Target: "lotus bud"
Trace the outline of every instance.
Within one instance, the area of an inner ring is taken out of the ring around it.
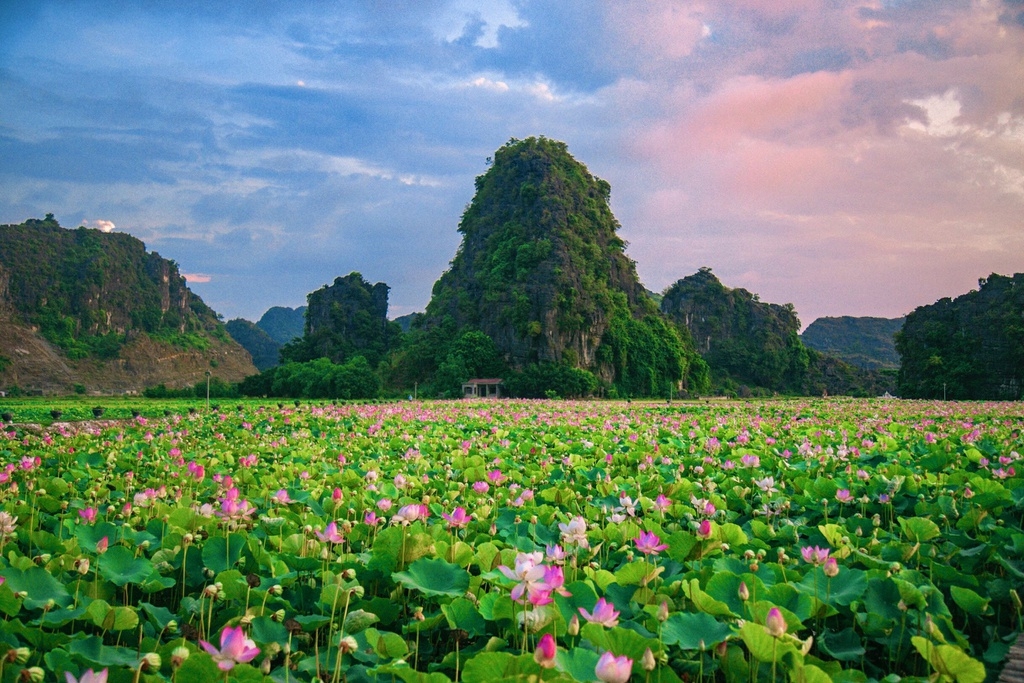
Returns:
[[[155,652],[150,652],[143,655],[140,665],[144,672],[154,671],[158,671],[162,664],[161,656]]]
[[[22,647],[18,648],[13,648],[8,651],[5,656],[6,661],[10,663],[24,664],[31,654],[31,650],[26,647]]]
[[[211,569],[207,568],[205,569],[204,570],[204,577],[208,579],[208,580],[214,578],[215,574],[215,572]]]
[[[268,590],[269,593],[274,596],[281,596],[283,593],[283,586],[279,585],[272,585]]]
[[[579,634],[580,626],[579,619],[577,615],[573,614],[567,626],[567,634],[574,637]]]
[[[668,619],[669,613],[669,609],[667,601],[662,601],[658,607],[657,616],[657,620],[663,623]]]
[[[645,649],[645,650],[641,658],[641,665],[644,670],[649,672],[654,670],[657,665],[654,655],[649,647]]]
[[[272,658],[269,656],[265,656],[261,662],[259,668],[261,672],[264,676],[268,676],[272,669]]]
[[[172,619],[166,624],[165,631],[170,634],[177,633],[178,629],[178,622]]]
[[[897,607],[899,611],[904,612],[908,611],[908,607],[904,600],[900,599],[898,603]]]
[[[745,582],[741,582],[741,583],[738,589],[738,595],[741,600],[745,602],[750,599],[750,592]]]
[[[89,572],[90,566],[90,560],[87,558],[81,558],[76,560],[74,565],[76,570],[79,574],[84,576]]]
[[[355,568],[348,568],[343,570],[341,575],[344,580],[349,581],[354,580],[357,575]]]
[[[808,636],[808,638],[802,642],[800,650],[802,655],[806,656],[810,651],[814,640],[813,636]]]
[[[724,658],[727,653],[727,641],[723,641],[715,646],[715,654],[720,658]]]
[[[279,609],[271,614],[271,620],[278,622],[283,622],[285,618],[286,614],[285,609]]]
[[[182,538],[182,543],[185,547],[191,545],[194,541],[194,536],[190,533],[185,533]]]
[[[183,646],[175,647],[171,654],[171,665],[173,669],[178,669],[190,655],[189,649]]]
[[[553,668],[555,665],[555,659],[557,652],[556,644],[552,633],[546,633],[539,641],[534,653],[534,660],[543,668]]]
[[[760,570],[759,569],[759,564],[756,562],[754,562],[750,564],[750,570],[753,574]]]
[[[352,652],[358,649],[358,644],[354,637],[350,636],[344,636],[339,643],[339,650],[341,654]]]
[[[830,556],[826,560],[823,566],[823,572],[827,577],[832,578],[838,575],[839,571],[839,567],[835,558]]]
[[[773,637],[777,638],[783,636],[787,631],[787,626],[784,618],[780,610],[776,607],[772,607],[768,612],[765,623],[765,627],[768,633]]]

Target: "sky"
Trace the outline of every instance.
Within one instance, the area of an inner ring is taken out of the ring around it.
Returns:
[[[612,185],[611,206],[643,284],[656,293],[701,267],[710,267],[727,287],[744,287],[768,302],[794,304],[804,326],[820,316],[902,316],[917,307],[974,289],[980,277],[1024,271],[1024,0],[720,0],[692,1],[408,0],[250,2],[41,0],[29,2],[0,1],[0,224],[54,214],[61,224],[127,232],[179,265],[193,291],[226,318],[258,319],[269,306],[303,306],[307,294],[354,270],[390,286],[390,317],[422,310],[459,245],[458,222],[491,155],[510,139],[541,135],[564,141],[575,158]]]

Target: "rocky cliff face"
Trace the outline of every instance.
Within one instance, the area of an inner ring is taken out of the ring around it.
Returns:
[[[464,238],[449,270],[436,282],[422,325],[453,323],[456,329],[478,329],[491,337],[512,368],[521,368],[530,363],[553,362],[590,370],[608,382],[616,377],[612,354],[600,352],[615,315],[637,318],[657,313],[639,282],[632,261],[624,254],[624,243],[616,233],[618,225],[608,206],[610,187],[570,156],[564,143],[542,138],[532,138],[512,141],[497,151],[492,167],[476,180],[476,195],[464,214],[458,230]]]
[[[799,321],[792,307],[761,302],[757,296],[743,289],[730,289],[724,286],[707,267],[678,281],[665,292],[661,304],[661,310],[671,319],[689,331],[699,352],[709,364],[715,382],[729,380],[738,384],[778,391],[799,391],[809,362],[806,350],[798,339]]]
[[[282,360],[305,361],[320,358],[327,358],[338,364],[360,354],[373,366],[383,359],[398,334],[398,327],[387,320],[389,286],[384,283],[369,284],[360,273],[354,272],[346,276],[336,278],[333,283],[308,295],[305,316],[305,331],[302,338],[283,348]]]
[[[154,253],[147,253],[142,242],[129,235],[85,229],[65,230],[50,215],[44,220],[29,220],[20,225],[0,225],[0,355],[7,359],[0,374],[0,386],[17,385],[24,390],[57,393],[82,385],[87,391],[110,392],[139,391],[155,383],[179,386],[204,379],[206,370],[227,381],[237,381],[256,371],[247,352],[231,340],[214,313],[201,299],[190,292],[176,265]]]
[[[804,344],[809,347],[837,357],[858,367],[866,369],[899,369],[899,357],[895,345],[895,335],[903,326],[904,318],[891,319],[874,317],[858,317],[845,316],[818,318],[807,327],[801,337]]]

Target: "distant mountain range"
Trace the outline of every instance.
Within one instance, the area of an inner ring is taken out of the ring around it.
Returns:
[[[903,326],[905,318],[890,319],[875,317],[843,317],[819,317],[804,330],[801,339],[806,346],[832,355],[856,366],[866,369],[898,369],[900,358],[895,346],[895,335]]]

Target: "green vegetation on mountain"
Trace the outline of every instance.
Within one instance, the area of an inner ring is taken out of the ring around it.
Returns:
[[[147,254],[144,243],[128,234],[103,232],[87,228],[63,229],[50,213],[43,220],[31,219],[20,225],[0,225],[0,355],[8,360],[0,369],[0,387],[35,392],[58,393],[72,391],[127,392],[161,382],[174,387],[196,383],[209,370],[227,381],[237,381],[254,370],[249,356],[230,337],[215,312],[189,290],[175,263],[154,252]]]
[[[231,337],[250,353],[254,366],[262,371],[278,365],[281,345],[260,327],[250,321],[239,318],[228,321],[225,325],[227,331]]]
[[[155,252],[147,253],[142,242],[127,234],[103,232],[83,227],[73,230],[63,229],[49,213],[44,220],[31,219],[20,225],[0,225],[0,262],[9,274],[8,297],[16,319],[38,327],[41,335],[72,359],[88,357],[115,358],[130,333],[144,332],[149,336],[181,347],[205,349],[211,336],[225,341],[228,337],[216,314],[188,289],[174,262],[163,259]]]
[[[442,367],[454,368],[462,352],[451,350],[466,332],[481,332],[492,340],[508,372],[502,373],[513,387],[516,373],[553,378],[556,385],[567,375],[549,365],[579,371],[572,386],[550,386],[545,389],[562,395],[599,388],[612,394],[638,396],[667,395],[681,386],[702,392],[703,363],[685,337],[661,320],[657,308],[637,279],[634,263],[624,254],[625,244],[617,234],[618,224],[608,205],[610,185],[594,176],[568,153],[566,144],[541,137],[510,141],[496,152],[492,166],[476,180],[476,194],[464,213],[458,229],[464,238],[449,268],[436,283],[425,313],[416,321],[400,357],[393,359],[389,383],[429,382]],[[439,395],[449,392],[456,376],[468,379],[474,368],[466,367],[464,372],[443,373],[444,381],[431,387]]]
[[[1024,273],[1016,273],[1012,277],[995,274],[979,281],[979,289],[952,299],[944,298],[933,304],[919,307],[908,315],[902,329],[896,336],[896,347],[901,359],[898,381],[899,395],[909,398],[989,399],[1014,400],[1022,398],[1024,390]]]
[[[891,319],[875,317],[859,317],[844,316],[818,318],[807,327],[800,337],[802,342],[808,347],[841,359],[853,365],[866,369],[898,369],[899,357],[895,345],[895,335],[903,326],[904,318]]]
[[[279,345],[283,345],[303,336],[305,328],[305,321],[306,305],[295,308],[275,306],[266,311],[256,324]]]
[[[691,335],[698,351],[709,365],[712,386],[716,391],[742,395],[775,393],[876,395],[892,388],[892,381],[881,375],[856,368],[841,360],[805,347],[798,335],[800,324],[793,306],[761,302],[758,296],[741,288],[731,289],[724,286],[708,267],[676,282],[664,292],[661,307],[666,316]]]
[[[388,296],[389,288],[385,283],[369,284],[358,272],[353,272],[308,295],[303,336],[285,345],[281,350],[281,360],[287,362],[301,362],[324,358],[339,364],[356,356],[362,356],[375,368],[397,341],[401,333],[399,326],[387,319]]]

